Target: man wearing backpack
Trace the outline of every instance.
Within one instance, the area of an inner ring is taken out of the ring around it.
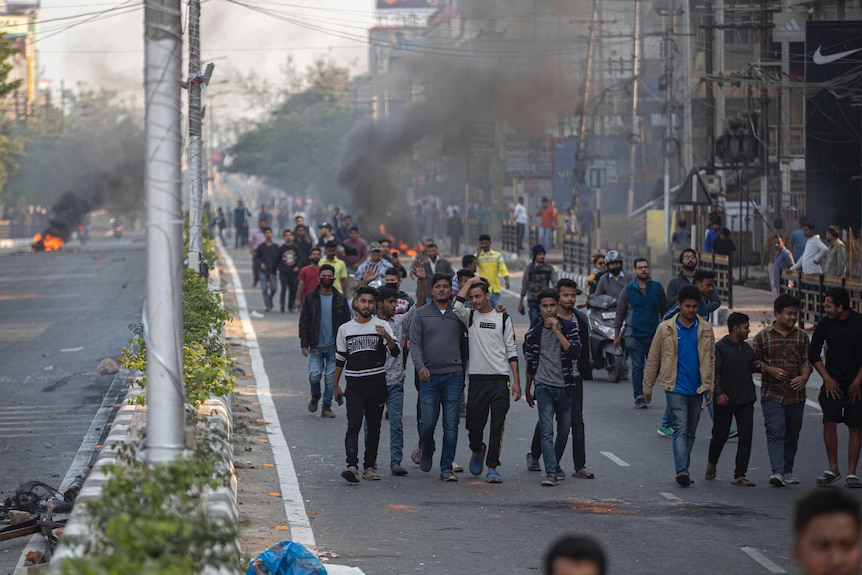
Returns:
[[[469,365],[469,385],[466,409],[466,422],[472,455],[469,467],[471,474],[480,476],[486,463],[488,468],[486,479],[487,483],[502,483],[502,478],[497,470],[501,448],[506,415],[509,409],[509,369],[513,375],[511,392],[514,401],[519,401],[521,394],[518,360],[513,323],[508,314],[496,311],[491,305],[488,283],[475,276],[463,282],[452,309],[467,328],[471,353]],[[487,446],[483,441],[485,428],[490,413],[490,434]],[[468,297],[473,310],[464,305]]]

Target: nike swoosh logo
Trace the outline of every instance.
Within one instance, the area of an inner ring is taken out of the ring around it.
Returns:
[[[828,55],[822,55],[821,50],[822,46],[819,46],[813,54],[813,62],[818,65],[827,65],[857,52],[862,51],[862,48],[850,50]]]

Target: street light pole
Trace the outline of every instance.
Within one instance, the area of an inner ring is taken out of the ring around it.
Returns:
[[[145,174],[147,216],[146,261],[146,303],[144,332],[147,354],[147,421],[146,458],[148,462],[167,462],[184,452],[184,396],[182,376],[182,268],[181,143],[180,85],[182,54],[181,12],[179,0],[145,0],[144,16],[145,22],[146,163]]]

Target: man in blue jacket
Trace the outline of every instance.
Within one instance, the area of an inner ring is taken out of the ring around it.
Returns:
[[[531,326],[525,337],[524,352],[527,365],[525,393],[527,403],[531,408],[538,403],[542,453],[546,477],[542,482],[542,486],[556,486],[565,475],[559,465],[567,442],[571,423],[572,389],[583,382],[577,368],[577,362],[581,349],[577,323],[558,317],[559,294],[554,290],[545,288],[537,296],[542,314]],[[557,434],[555,439],[553,426],[556,419],[557,425]],[[531,391],[535,381],[535,396]]]
[[[651,279],[649,275],[650,269],[648,259],[641,257],[634,261],[635,280],[622,290],[619,297],[614,325],[615,331],[614,344],[618,349],[621,345],[622,325],[625,321],[625,339],[626,351],[632,362],[632,380],[634,400],[634,407],[638,409],[646,409],[647,405],[643,397],[643,378],[645,359],[659,323],[667,308],[665,293],[661,284]]]

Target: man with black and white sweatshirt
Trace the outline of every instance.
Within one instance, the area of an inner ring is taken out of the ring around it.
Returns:
[[[387,355],[398,356],[401,350],[388,323],[373,316],[376,307],[377,291],[369,287],[362,287],[357,290],[354,304],[357,315],[350,321],[339,327],[336,342],[336,365],[334,389],[334,397],[338,400],[344,395],[347,399],[347,414],[348,426],[345,438],[347,466],[340,475],[349,482],[358,483],[360,479],[358,468],[358,437],[364,419],[366,423],[366,434],[363,478],[367,480],[379,480],[376,464],[383,410],[387,399],[387,385],[385,367]],[[347,381],[347,393],[340,388],[339,383],[342,371]]]
[[[513,374],[511,394],[515,402],[520,399],[521,393],[518,359],[512,320],[507,314],[496,311],[491,305],[488,283],[478,277],[473,277],[464,282],[455,300],[453,311],[467,327],[470,353],[469,370],[470,379],[466,407],[466,423],[472,455],[469,468],[471,473],[476,476],[481,474],[486,463],[488,468],[486,479],[487,483],[502,483],[502,478],[496,469],[500,464],[499,460],[506,415],[509,409],[509,368]],[[485,426],[490,412],[489,440],[487,445],[483,442]],[[467,297],[472,305],[472,310],[464,306]]]

